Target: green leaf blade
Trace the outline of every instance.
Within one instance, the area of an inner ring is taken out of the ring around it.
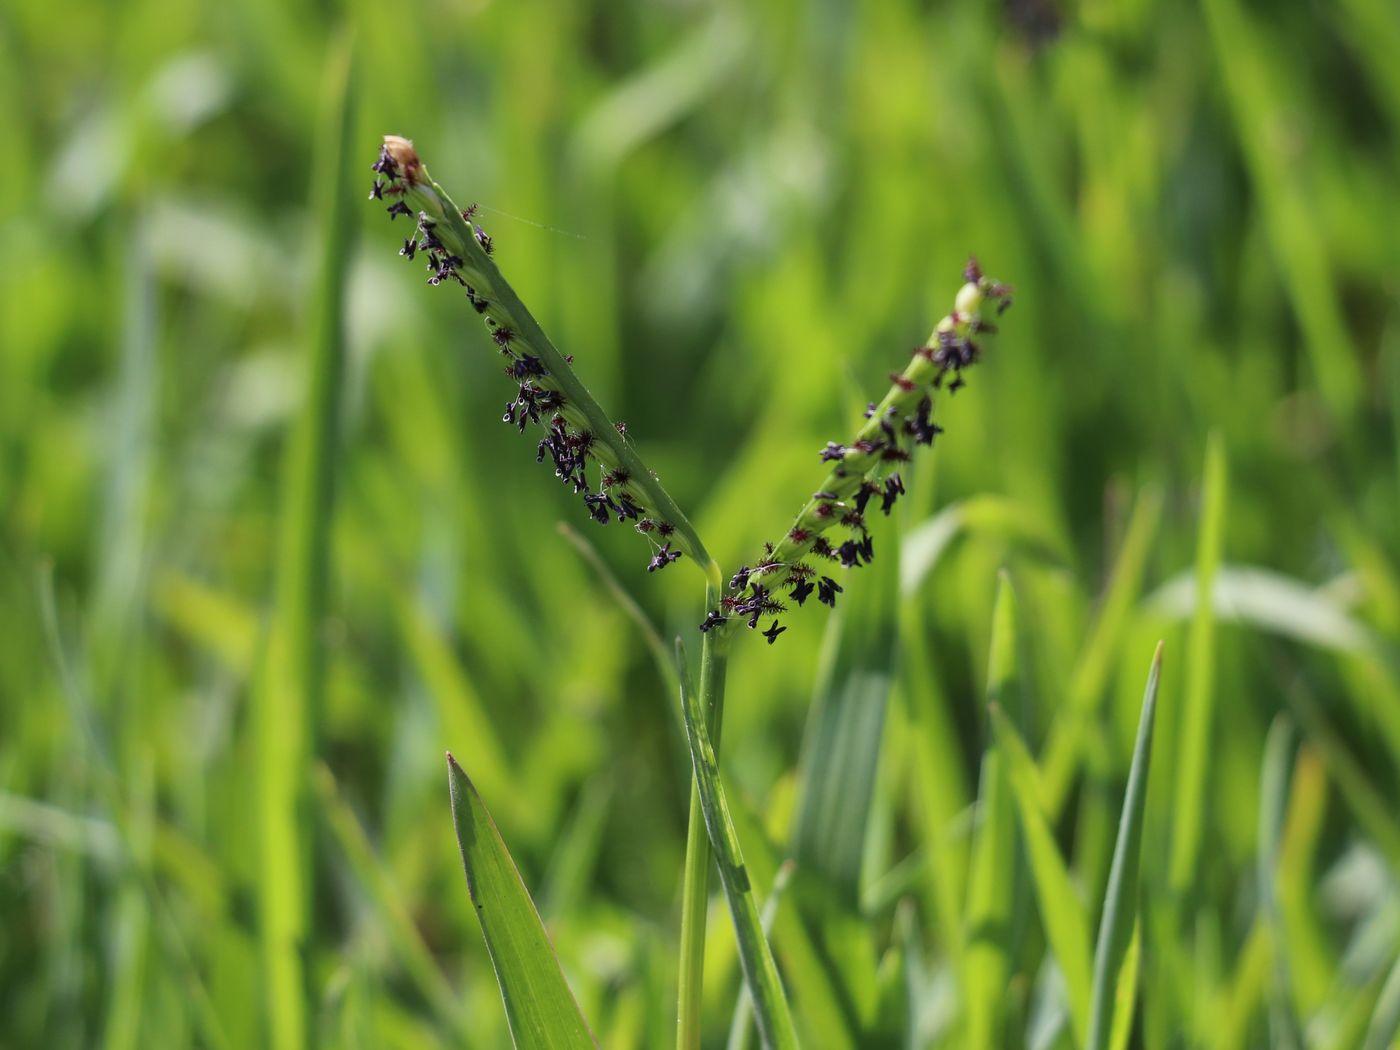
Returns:
[[[470,893],[495,971],[515,1046],[520,1050],[550,1050],[556,1048],[593,1050],[598,1046],[569,987],[539,915],[519,873],[495,825],[470,779],[449,753],[447,757],[454,823]]]
[[[1150,670],[1105,898],[1094,965],[1094,977],[1088,1050],[1107,1050],[1111,1036],[1115,1004],[1120,999],[1119,980],[1137,921],[1141,845],[1151,748],[1162,657],[1162,646],[1159,642]]]

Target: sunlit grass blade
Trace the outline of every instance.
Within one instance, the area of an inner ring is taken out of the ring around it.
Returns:
[[[1124,964],[1137,919],[1140,856],[1152,738],[1161,668],[1162,646],[1159,642],[1152,664],[1145,692],[1138,733],[1128,779],[1100,925],[1095,957],[1088,1050],[1107,1050],[1112,1029],[1115,1005],[1119,997],[1119,984],[1124,978]]]
[[[497,829],[470,779],[449,753],[447,757],[454,822],[469,890],[503,998],[514,1045],[520,1050],[569,1050],[573,1048],[595,1048],[597,1044],[569,987],[537,911]]]
[[[678,638],[676,647],[683,713],[704,823],[730,908],[744,976],[752,998],[757,1025],[766,1047],[772,1050],[790,1050],[798,1045],[789,1008],[770,948],[762,930],[749,876],[744,863],[721,783],[716,754],[711,743],[701,699],[690,683],[683,648]]]
[[[1043,810],[1039,773],[1029,750],[1009,719],[998,707],[991,708],[992,723],[1019,813],[1034,888],[1049,946],[1065,979],[1071,1023],[1079,1046],[1087,1039],[1092,980],[1090,921]]]
[[[973,844],[968,903],[965,974],[967,1005],[967,1046],[974,1048],[994,1048],[1004,1045],[1003,1013],[1011,967],[1011,928],[1015,882],[1015,820],[1008,779],[999,749],[989,741],[983,756],[978,803],[979,817]],[[1016,598],[1006,574],[1000,577],[994,610],[987,684],[988,700],[1013,719],[1019,718],[1022,705],[1017,630]]]
[[[1208,439],[1203,478],[1196,561],[1196,607],[1191,625],[1187,654],[1187,672],[1175,771],[1176,796],[1168,883],[1174,892],[1184,894],[1195,881],[1205,821],[1205,802],[1214,692],[1215,628],[1213,585],[1221,559],[1227,495],[1226,456],[1222,437],[1216,431]]]
[[[792,843],[792,855],[804,871],[820,873],[839,893],[844,904],[853,912],[858,906],[862,861],[885,725],[886,706],[893,679],[897,640],[894,600],[898,584],[899,558],[894,551],[869,566],[869,575],[850,583],[848,603],[834,612],[828,626],[816,698],[809,714],[801,762],[800,797]]]
[[[346,148],[352,122],[352,47],[346,35],[333,46],[327,66],[323,121],[313,190],[319,245],[307,326],[304,398],[284,455],[274,603],[253,712],[259,762],[257,819],[260,844],[258,899],[268,1043],[275,1050],[295,1050],[314,1042],[314,1025],[308,1005],[316,1000],[309,964],[314,830],[309,821],[310,771],[323,678],[321,632],[329,567],[333,470],[345,356],[343,318],[352,230],[357,229],[346,169]]]

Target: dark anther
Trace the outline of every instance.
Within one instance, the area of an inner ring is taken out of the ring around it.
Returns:
[[[787,628],[779,625],[778,621],[774,620],[770,627],[762,633],[770,645],[775,642],[779,634],[783,633]]]
[[[863,515],[866,506],[871,498],[880,491],[879,486],[869,481],[863,483],[854,496],[855,511],[857,515]],[[849,525],[849,514],[841,519]]]
[[[932,445],[935,436],[942,431],[941,427],[931,421],[932,401],[925,396],[920,402],[914,415],[905,418],[905,429],[914,439],[917,444]]]
[[[875,402],[869,402],[863,414],[864,418],[869,419],[873,417],[877,409],[877,406]]]
[[[726,622],[727,618],[719,613],[717,610],[711,610],[699,626],[700,632],[705,633],[714,628]]]
[[[736,590],[742,590],[747,587],[752,570],[746,565],[741,567],[731,578],[729,582],[730,588]]]
[[[403,246],[398,253],[411,262],[417,250],[417,244],[413,237],[405,239]]]
[[[873,539],[868,533],[857,545],[857,549],[859,554],[866,564],[870,564],[873,560]]]
[[[396,163],[386,146],[381,146],[377,161],[371,166],[371,170],[381,174],[391,180],[398,178],[398,171]]]
[[[982,280],[983,274],[977,259],[973,256],[970,256],[964,270],[963,275],[966,281],[970,283],[978,283]]]
[[[617,509],[620,520],[639,518],[643,512],[643,508],[632,499],[629,494],[623,492],[617,498]]]
[[[403,215],[411,217],[413,213],[402,200],[396,200],[387,208],[387,212],[390,216],[391,220],[399,215]]]
[[[584,494],[583,499],[591,517],[600,524],[606,525],[610,520],[608,512],[609,499],[605,494],[597,493]]]
[[[888,517],[898,497],[906,492],[900,475],[896,473],[887,478],[883,487],[881,511]]]
[[[843,566],[848,568],[859,567],[861,563],[859,554],[860,548],[854,540],[847,540],[841,544],[837,551]]]
[[[373,199],[382,200],[383,196],[384,182],[380,179],[375,179],[372,186],[368,199],[375,200]]]
[[[823,490],[813,494],[813,500],[835,500],[839,497],[836,493]]]
[[[836,601],[836,594],[841,593],[844,589],[830,577],[823,576],[818,583],[818,601],[834,608]]]
[[[813,585],[809,580],[802,578],[794,581],[789,594],[798,606],[802,606],[805,601],[810,595],[814,589]]]
[[[648,563],[648,572],[653,572],[681,558],[682,551],[671,551],[669,542],[661,547]]]
[[[841,461],[844,457],[847,451],[845,447],[834,442],[829,442],[820,455],[821,462]]]
[[[474,227],[474,236],[482,249],[488,256],[492,254],[493,250],[493,242],[491,237],[478,225]]]
[[[489,304],[486,300],[478,295],[470,285],[466,286],[467,296],[474,309],[479,313],[484,313]]]

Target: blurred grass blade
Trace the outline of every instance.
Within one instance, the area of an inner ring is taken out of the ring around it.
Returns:
[[[333,774],[324,763],[317,762],[313,776],[319,806],[356,879],[368,898],[406,972],[446,1029],[464,1037],[469,1035],[460,1004],[424,940],[407,905],[353,810],[341,796]]]
[[[1196,604],[1188,642],[1186,686],[1175,773],[1176,794],[1169,877],[1169,885],[1176,894],[1184,894],[1195,882],[1206,814],[1204,810],[1214,695],[1215,633],[1213,586],[1221,556],[1227,497],[1226,456],[1223,441],[1218,432],[1212,432],[1207,442],[1196,560]]]
[[[1082,1046],[1087,1036],[1092,980],[1090,921],[1043,810],[1039,774],[1028,748],[1006,715],[996,706],[991,711],[993,728],[1004,760],[1020,818],[1032,880],[1049,946],[1064,976],[1071,1023],[1077,1043]]]
[[[875,561],[870,574],[850,583],[848,603],[834,612],[827,629],[815,701],[809,715],[801,762],[800,798],[792,842],[793,856],[803,870],[823,874],[852,912],[858,907],[862,861],[885,725],[886,706],[895,671],[898,632],[894,599],[898,583],[899,560],[896,552]]]
[[[1125,960],[1137,921],[1140,853],[1156,704],[1161,668],[1162,646],[1159,642],[1152,664],[1145,692],[1140,723],[1128,780],[1100,926],[1095,958],[1088,1050],[1107,1050],[1121,981],[1126,981]]]
[[[1069,560],[1066,545],[1050,529],[1046,519],[1021,503],[999,495],[983,494],[951,504],[910,531],[900,544],[900,591],[906,598],[921,592],[929,576],[958,536],[964,533],[984,534],[1003,539],[1062,560]]]
[[[980,779],[978,829],[973,843],[969,895],[966,912],[967,948],[965,975],[967,1001],[967,1047],[992,1049],[1004,1045],[1003,1012],[1011,969],[1011,929],[1015,880],[1015,830],[1010,788],[999,749],[989,743],[983,757]],[[989,701],[1016,719],[1021,711],[1019,663],[1017,657],[1017,610],[1015,596],[1006,573],[1000,576],[994,610],[987,684]]]
[[[761,923],[722,785],[717,762],[699,696],[691,685],[681,640],[677,639],[676,647],[683,713],[704,823],[730,910],[745,979],[752,997],[756,1020],[765,1044],[771,1050],[790,1050],[798,1045],[786,997]]]
[[[1243,565],[1222,565],[1214,578],[1212,602],[1215,617],[1221,622],[1243,624],[1306,644],[1343,653],[1365,654],[1375,652],[1376,642],[1365,626],[1347,612],[1332,594],[1295,579],[1267,569]],[[1200,608],[1195,573],[1185,573],[1167,581],[1143,601],[1149,613],[1176,621],[1191,616]]]
[[[1400,958],[1396,959],[1384,983],[1366,1034],[1363,1050],[1391,1050],[1400,1044]]]
[[[596,1048],[596,1042],[567,983],[539,915],[497,829],[470,779],[449,753],[447,757],[453,817],[470,895],[480,922],[505,1007],[514,1045],[520,1050],[566,1050],[570,1048]]]
[[[258,883],[263,988],[267,1009],[269,1045],[275,1050],[296,1050],[314,1041],[309,1005],[317,1000],[308,966],[314,829],[308,822],[314,734],[323,682],[321,632],[329,562],[334,448],[339,421],[344,358],[343,314],[352,230],[358,228],[346,174],[346,146],[352,122],[352,47],[348,35],[336,40],[328,60],[323,120],[313,192],[318,221],[319,250],[308,325],[305,394],[284,458],[274,604],[264,659],[253,703],[258,753],[260,865]]]
[[[1269,993],[1269,1026],[1272,1045],[1280,1050],[1300,1050],[1305,1044],[1299,1022],[1294,1014],[1287,938],[1277,892],[1277,877],[1283,845],[1293,747],[1293,727],[1286,715],[1276,717],[1267,735],[1262,764],[1258,830],[1259,848],[1256,877],[1260,911],[1270,933],[1273,965]]]
[[[1044,810],[1053,820],[1059,816],[1080,760],[1083,743],[1089,736],[1083,728],[1099,705],[1111,667],[1111,663],[1141,585],[1162,513],[1162,494],[1157,486],[1148,486],[1139,494],[1102,603],[1090,634],[1076,662],[1064,708],[1052,726],[1041,764],[1044,780]]]
[[[853,1050],[857,1045],[837,987],[809,930],[794,905],[795,892],[790,890],[778,908],[772,924],[772,943],[783,963],[785,981],[792,994],[795,1019],[806,1045],[832,1050]],[[778,885],[781,868],[775,848],[762,829],[757,816],[740,795],[731,814],[754,882],[758,885]]]

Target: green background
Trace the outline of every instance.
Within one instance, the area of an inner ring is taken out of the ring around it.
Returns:
[[[1146,942],[1138,1046],[1269,1045],[1269,1003],[1302,1019],[1310,1046],[1355,1045],[1400,948],[1395,790],[1400,750],[1400,476],[1393,411],[1400,397],[1400,10],[1384,0],[1331,3],[685,3],[446,0],[409,4],[6,2],[0,10],[0,140],[6,144],[0,267],[0,1047],[202,1046],[201,996],[232,1047],[263,1045],[266,1009],[257,934],[269,876],[259,861],[260,732],[253,711],[286,509],[280,465],[304,398],[325,216],[346,215],[344,373],[334,506],[313,541],[328,556],[323,695],[310,709],[322,789],[288,815],[314,872],[305,1010],[326,1046],[504,1045],[506,1022],[459,868],[441,754],[449,746],[475,780],[545,917],[585,1015],[606,1047],[667,1046],[674,1021],[675,944],[688,779],[676,704],[634,625],[556,524],[581,531],[665,635],[691,631],[702,615],[702,580],[686,562],[648,576],[648,544],[616,525],[599,531],[499,415],[512,389],[467,303],[394,256],[404,232],[364,198],[380,134],[407,135],[458,200],[479,202],[502,269],[730,571],[780,534],[824,474],[816,453],[847,434],[951,303],[970,251],[1017,297],[969,387],[936,408],[946,433],[907,475],[911,495],[875,532],[884,559],[946,507],[958,536],[904,595],[874,570],[842,581],[874,651],[901,650],[861,861],[865,885],[894,888],[827,946],[828,965],[896,944],[906,904],[911,1039],[869,1045],[964,1045],[938,886],[966,880],[966,835],[931,841],[930,797],[956,814],[976,799],[992,603],[1003,566],[1020,593],[1029,739],[1036,751],[1059,723],[1086,760],[1055,828],[1087,902],[1099,902],[1152,644],[1168,641],[1143,857],[1146,896],[1172,914]],[[723,754],[729,789],[780,844],[791,837],[803,736],[829,616],[808,604],[774,647],[740,637],[730,671]],[[346,27],[356,40],[347,202],[312,188],[328,58]],[[1281,712],[1301,723],[1270,919],[1257,883],[1264,736]],[[1228,467],[1216,608],[1188,641],[1206,446],[1213,431]],[[739,985],[731,936],[716,907],[706,996],[709,1037],[720,1045]],[[1024,1018],[1046,978],[1032,918],[1006,1009]],[[1189,885],[1167,886],[1174,828],[1185,819],[1202,829]],[[1188,681],[1204,699],[1209,736],[1189,753],[1180,728]],[[1199,812],[1177,807],[1177,771],[1201,761]],[[919,739],[918,710],[940,711],[939,739]],[[441,980],[471,1021],[455,1036]],[[1139,551],[1123,554],[1136,507]]]

